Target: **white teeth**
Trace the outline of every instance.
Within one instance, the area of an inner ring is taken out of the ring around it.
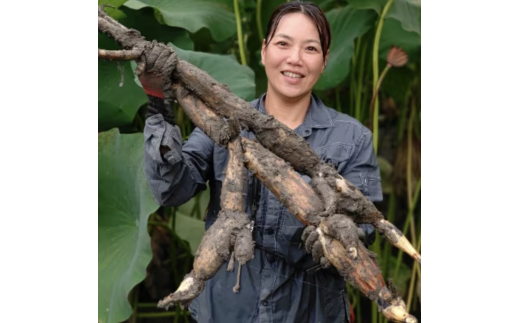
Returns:
[[[301,76],[301,75],[290,72],[282,72],[283,75],[288,76],[294,78],[301,78],[304,76]]]

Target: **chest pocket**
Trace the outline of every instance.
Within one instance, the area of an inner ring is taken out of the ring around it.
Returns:
[[[338,142],[323,146],[315,150],[322,161],[332,164],[336,169],[340,163],[349,160],[354,150],[354,144],[344,143]]]

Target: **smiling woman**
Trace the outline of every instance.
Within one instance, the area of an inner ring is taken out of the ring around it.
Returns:
[[[344,280],[337,270],[331,269],[323,256],[323,249],[319,240],[309,238],[317,234],[306,234],[302,242],[302,235],[305,225],[294,217],[262,183],[249,173],[247,181],[246,215],[253,221],[254,257],[241,268],[240,295],[233,292],[237,275],[228,272],[225,265],[209,273],[203,291],[191,302],[189,309],[196,322],[330,322],[339,323],[353,321],[347,300]],[[261,54],[268,80],[267,91],[251,103],[262,114],[269,114],[292,129],[325,161],[335,166],[339,174],[356,186],[372,201],[382,201],[382,196],[379,169],[373,147],[371,132],[354,118],[327,107],[311,91],[326,67],[331,37],[329,24],[322,10],[313,3],[287,2],[278,7],[271,16]],[[150,99],[145,129],[144,169],[155,199],[164,206],[179,206],[210,185],[210,200],[206,217],[206,231],[216,222],[220,211],[222,183],[229,158],[228,151],[215,143],[197,127],[184,144],[174,119],[170,118],[163,100],[149,95],[163,89],[144,88]],[[155,76],[143,73],[140,84],[155,84],[145,79]],[[251,131],[241,130],[241,136],[252,139],[256,136]],[[364,236],[372,236],[374,227],[366,226]],[[239,265],[235,263],[227,266],[236,272]],[[302,176],[308,183],[311,178]]]
[[[266,99],[266,109],[268,113],[273,115],[280,121],[293,129],[300,125],[303,121],[309,106],[311,91],[326,67],[328,56],[331,35],[329,25],[323,13],[319,7],[309,3],[290,2],[285,5],[280,6],[273,14],[268,24],[267,37],[263,44],[262,51],[262,59],[268,80],[268,87]]]

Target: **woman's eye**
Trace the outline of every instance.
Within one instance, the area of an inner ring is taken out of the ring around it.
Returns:
[[[315,48],[316,47],[310,46],[306,48],[309,50],[314,51],[318,50]]]
[[[277,44],[281,46],[285,46],[288,44],[286,42],[282,41],[281,41],[277,43]]]

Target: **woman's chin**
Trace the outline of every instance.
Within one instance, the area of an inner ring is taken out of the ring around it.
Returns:
[[[297,99],[303,97],[307,95],[312,91],[308,90],[300,89],[296,89],[292,88],[294,89],[280,89],[280,91],[277,91],[281,96],[286,98],[289,99]]]

